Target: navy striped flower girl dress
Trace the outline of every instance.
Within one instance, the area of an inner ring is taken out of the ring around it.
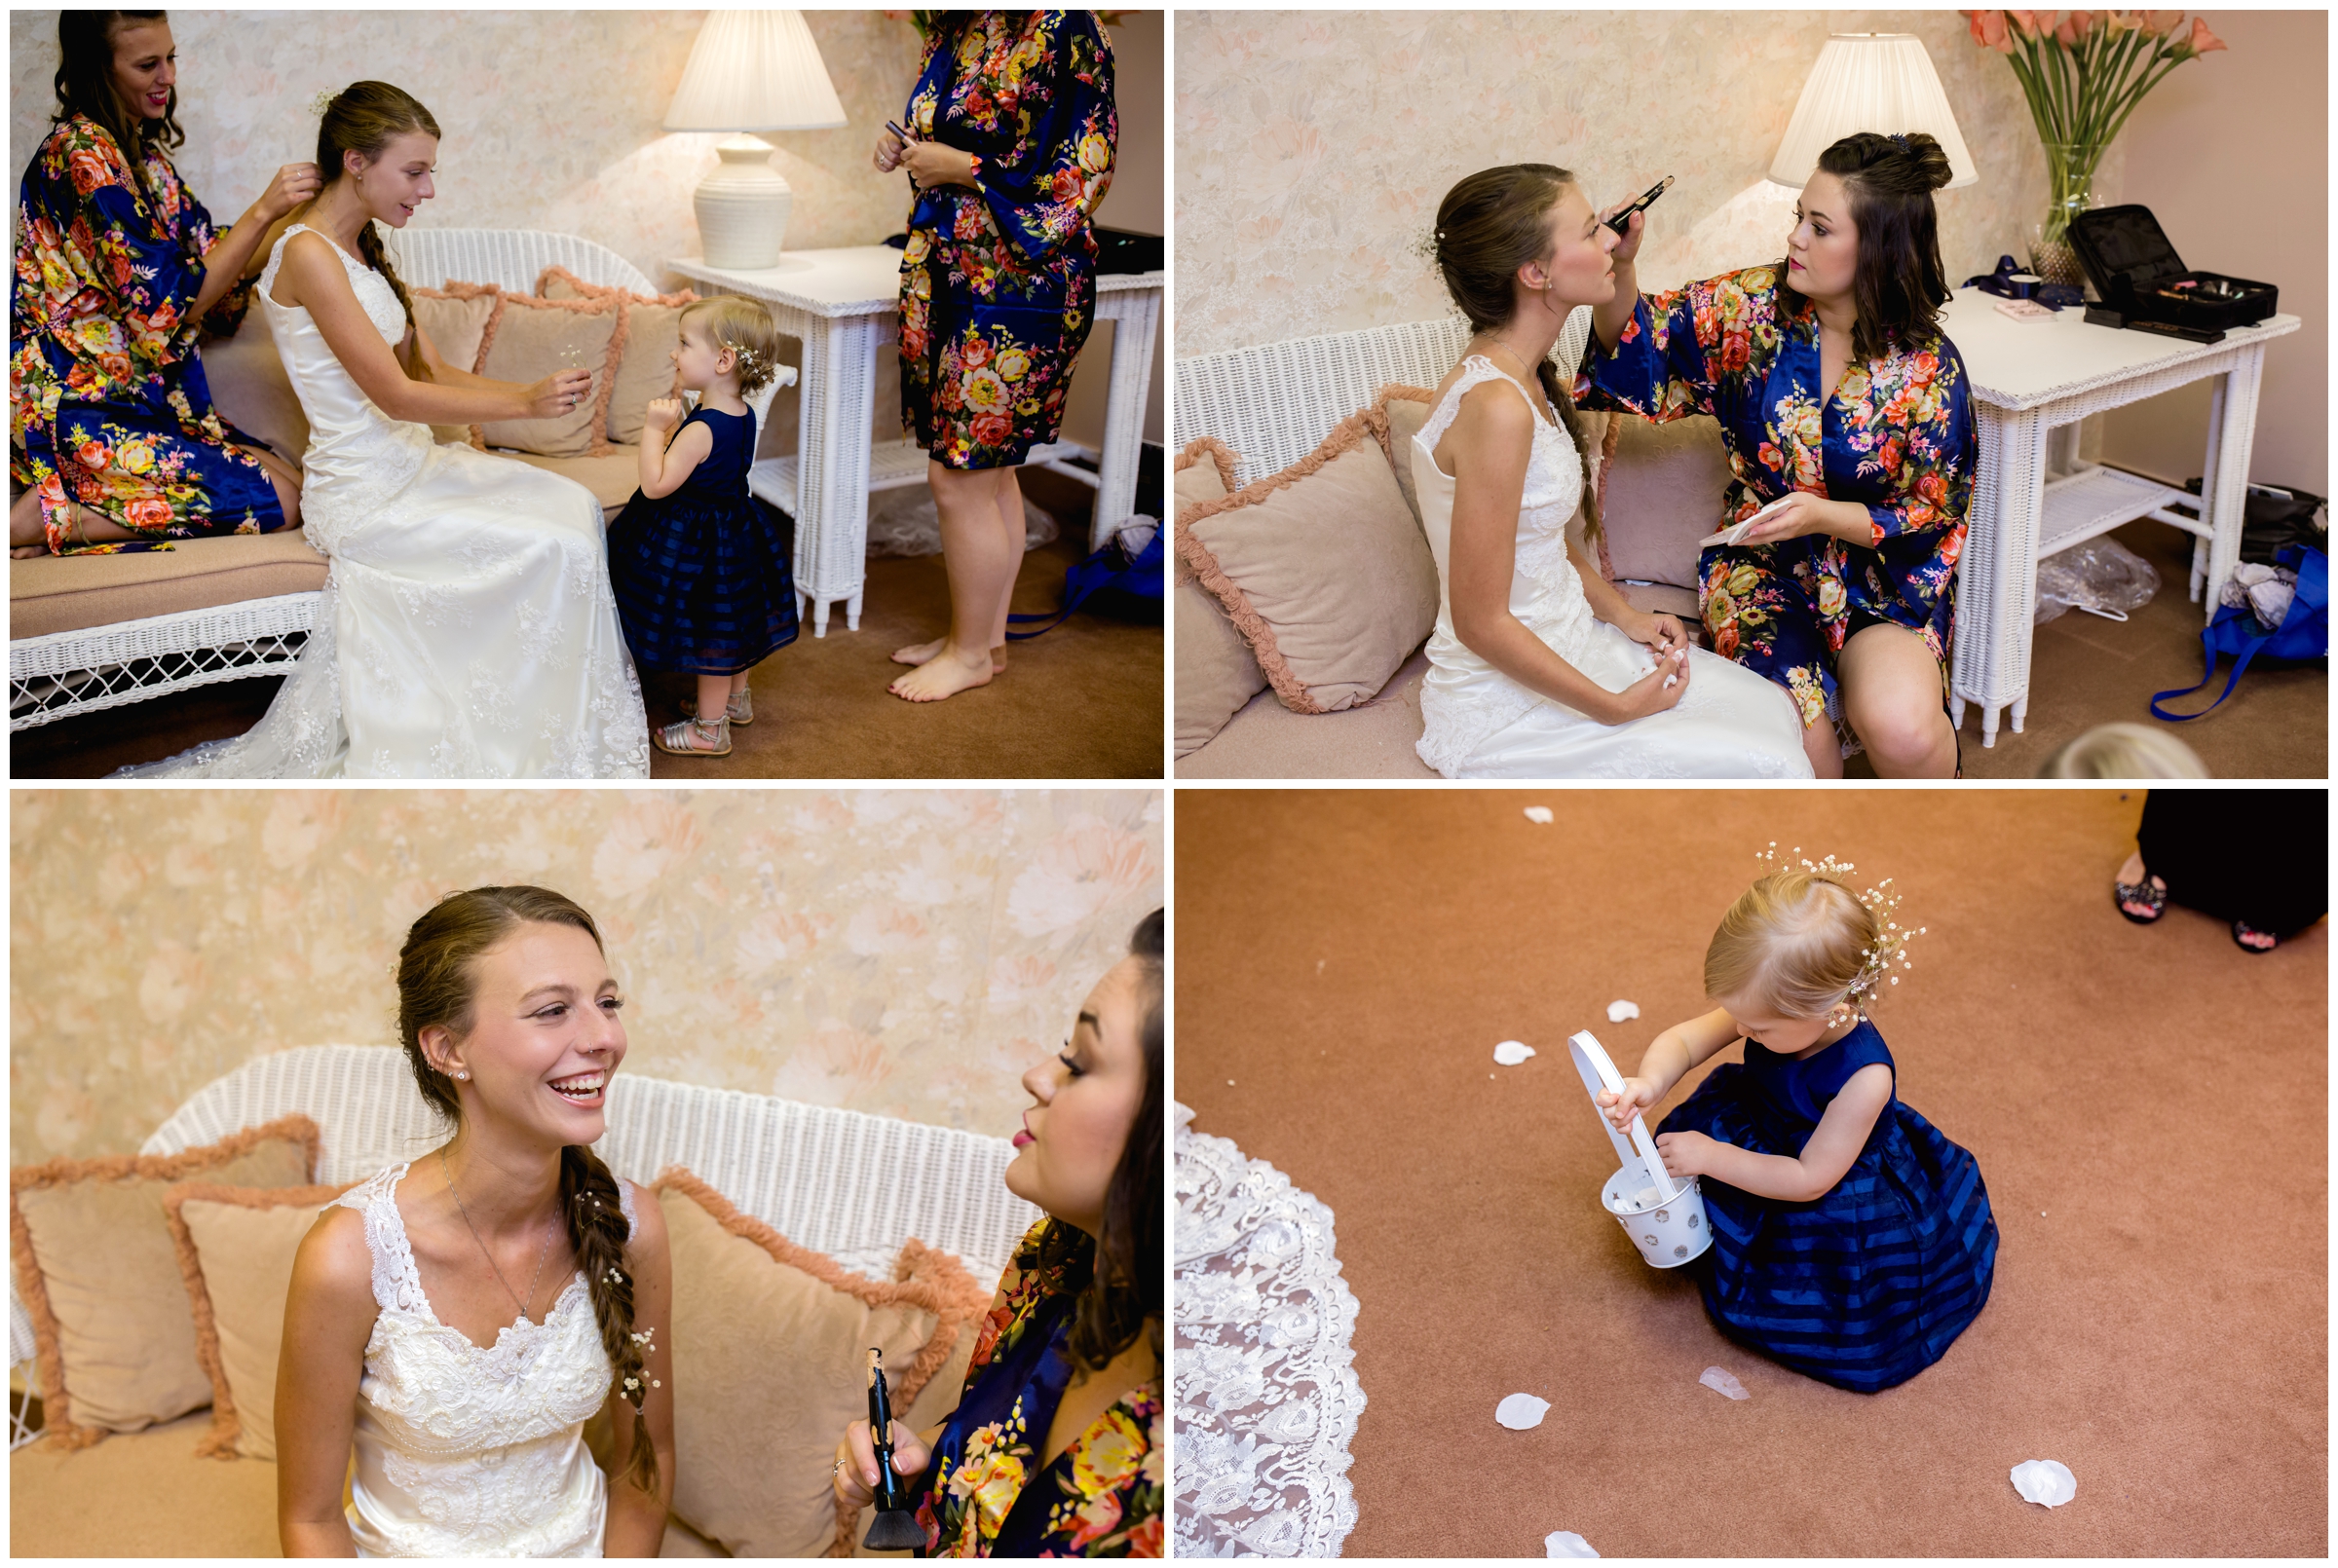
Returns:
[[[1700,1181],[1713,1237],[1710,1252],[1696,1267],[1706,1311],[1727,1337],[1804,1374],[1856,1392],[1872,1393],[1900,1384],[1939,1360],[1980,1310],[1989,1294],[1999,1237],[1978,1163],[1894,1094],[1851,1168],[1830,1191],[1808,1203],[1756,1196],[1708,1176]],[[1743,1064],[1721,1064],[1660,1124],[1659,1133],[1696,1132],[1756,1153],[1797,1158],[1834,1097],[1861,1067],[1894,1061],[1872,1022],[1862,1022],[1836,1042],[1801,1060],[1746,1040]]]

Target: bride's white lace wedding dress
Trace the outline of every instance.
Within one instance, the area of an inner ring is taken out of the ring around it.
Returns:
[[[357,1457],[347,1513],[359,1555],[374,1557],[600,1557],[606,1512],[606,1480],[584,1440],[584,1425],[607,1400],[613,1375],[584,1276],[578,1272],[542,1322],[515,1321],[486,1349],[437,1320],[423,1289],[394,1191],[410,1167],[402,1164],[383,1172],[334,1200],[362,1213],[379,1314],[365,1349],[354,1433]],[[636,1217],[632,1183],[619,1182],[627,1221]]]
[[[1607,726],[1520,685],[1462,644],[1452,629],[1450,546],[1454,481],[1437,466],[1434,453],[1470,389],[1498,378],[1527,397],[1536,428],[1517,530],[1510,611],[1564,660],[1606,691],[1621,691],[1654,667],[1654,653],[1594,616],[1566,548],[1565,531],[1582,499],[1581,463],[1569,434],[1545,419],[1525,388],[1483,356],[1472,355],[1416,435],[1411,456],[1423,523],[1440,575],[1440,607],[1420,696],[1426,730],[1416,748],[1424,761],[1447,778],[1812,777],[1793,703],[1781,688],[1728,659],[1692,649],[1688,691],[1675,707],[1619,725]]]
[[[434,445],[429,426],[391,420],[351,380],[306,309],[279,304],[271,293],[294,224],[274,250],[257,287],[281,357],[311,427],[301,504],[306,539],[332,563],[308,644],[266,714],[250,731],[132,771],[143,776],[270,778],[647,778],[650,751],[643,699],[610,589],[601,508],[587,490],[568,479],[458,445]],[[338,247],[359,305],[390,344],[404,337],[404,315],[387,280]]]

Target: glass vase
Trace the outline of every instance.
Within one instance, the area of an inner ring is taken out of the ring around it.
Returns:
[[[2052,282],[2083,288],[2088,284],[2085,271],[2067,238],[2071,223],[2080,214],[2101,204],[2093,189],[2096,168],[2106,148],[2104,144],[2045,142],[2049,193],[2045,217],[2032,228],[2031,271]]]

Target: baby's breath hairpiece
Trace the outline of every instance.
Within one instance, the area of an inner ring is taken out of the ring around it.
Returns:
[[[1896,987],[1902,976],[1890,972],[1895,963],[1904,971],[1913,969],[1904,950],[1914,936],[1926,933],[1927,927],[1903,928],[1893,918],[1904,897],[1893,889],[1893,878],[1887,877],[1879,883],[1854,895],[1870,913],[1880,928],[1874,946],[1863,950],[1863,965],[1845,994],[1858,1022],[1866,1022],[1866,1009],[1883,980]],[[1798,858],[1800,867],[1813,876],[1834,880],[1850,891],[1846,878],[1855,869],[1853,863],[1838,861],[1830,853],[1817,862],[1801,857],[1799,845],[1790,852]],[[1755,858],[1775,865],[1778,856],[1774,840],[1766,850],[1756,852]]]
[[[326,112],[337,94],[330,89],[320,91],[312,100],[310,107],[313,114],[320,118]]]

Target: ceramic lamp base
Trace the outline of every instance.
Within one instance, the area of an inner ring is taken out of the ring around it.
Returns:
[[[697,188],[693,199],[707,266],[732,270],[752,271],[773,268],[778,263],[792,206],[792,187],[769,162],[773,150],[767,142],[739,135],[717,145],[721,163]]]

